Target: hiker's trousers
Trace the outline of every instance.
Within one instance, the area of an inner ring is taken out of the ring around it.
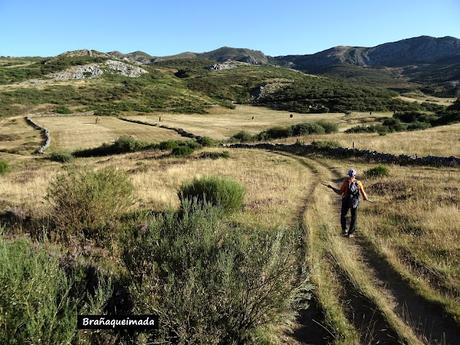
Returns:
[[[341,215],[340,217],[342,230],[345,234],[347,230],[346,217],[349,209],[351,212],[351,219],[348,234],[350,234],[356,231],[357,221],[357,215],[358,207],[352,207],[351,203],[346,200],[345,200],[343,201],[342,202],[341,211]]]

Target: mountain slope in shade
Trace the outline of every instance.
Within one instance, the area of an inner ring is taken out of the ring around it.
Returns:
[[[428,36],[421,36],[383,44],[371,48],[363,47],[338,46],[314,54],[304,55],[291,55],[274,57],[274,61],[280,64],[302,70],[315,71],[319,71],[333,65],[342,64],[349,64],[364,67],[399,67],[414,64],[426,64],[435,63],[442,60],[456,58],[460,61],[460,39],[448,36],[440,38],[436,38]]]

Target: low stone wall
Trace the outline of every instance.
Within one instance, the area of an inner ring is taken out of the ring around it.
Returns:
[[[121,117],[118,119],[125,121],[134,123],[139,124],[157,127],[174,131],[180,135],[184,137],[195,139],[198,139],[202,136],[198,136],[181,128],[177,128],[171,127],[168,126],[155,123],[151,123],[138,120],[131,119],[123,117]]]
[[[261,149],[275,151],[281,151],[299,155],[317,154],[329,157],[338,158],[349,158],[351,157],[363,159],[364,161],[403,165],[416,165],[442,167],[456,167],[460,166],[460,158],[456,157],[428,156],[421,157],[405,155],[397,155],[367,150],[344,148],[319,148],[312,145],[302,144],[281,144],[263,143],[249,144],[241,143],[239,144],[227,144],[223,146],[234,148],[240,148]]]
[[[42,154],[43,154],[45,150],[49,147],[51,143],[51,139],[49,130],[47,128],[43,127],[37,123],[30,117],[26,116],[28,117],[25,117],[26,122],[30,125],[35,129],[39,130],[43,139],[43,143],[42,144],[36,151],[37,153]]]

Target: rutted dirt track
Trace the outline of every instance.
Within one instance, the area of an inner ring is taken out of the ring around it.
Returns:
[[[454,320],[443,312],[442,308],[418,295],[390,264],[375,251],[369,241],[360,233],[355,239],[341,238],[338,217],[340,199],[322,187],[320,182],[338,182],[342,176],[337,168],[329,166],[319,159],[306,158],[280,152],[274,152],[296,160],[313,173],[316,178],[307,189],[304,205],[299,212],[299,217],[304,227],[307,246],[307,264],[312,264],[308,258],[314,250],[315,238],[328,235],[328,249],[330,256],[330,262],[344,292],[340,297],[348,321],[358,331],[361,344],[432,344],[453,345],[460,344],[460,328]],[[293,336],[298,342],[305,344],[324,344],[336,342],[337,335],[325,319],[325,312],[315,298],[311,311],[304,312],[299,319],[300,326]],[[316,219],[313,225],[309,223],[307,215],[316,206],[318,194],[324,197],[326,193],[328,201],[325,212],[333,216],[326,219]]]

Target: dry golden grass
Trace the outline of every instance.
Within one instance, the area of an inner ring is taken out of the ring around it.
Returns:
[[[104,143],[112,142],[120,136],[127,135],[146,142],[159,142],[172,139],[179,140],[184,139],[174,131],[122,121],[115,117],[99,117],[97,124],[95,116],[43,116],[41,117],[35,117],[36,122],[49,129],[51,134],[51,145],[50,150],[60,149],[69,150],[73,150],[81,148],[89,148],[98,146]]]
[[[411,155],[416,154],[420,156],[430,155],[449,156],[455,156],[460,157],[460,124],[454,124],[452,125],[442,126],[420,131],[400,132],[391,133],[383,136],[373,133],[340,133],[320,135],[314,135],[278,140],[278,142],[288,143],[292,143],[298,140],[308,143],[315,140],[330,140],[335,141],[342,146],[351,148],[354,142],[354,148],[375,150],[381,152],[397,154],[407,154]]]
[[[39,131],[35,130],[29,125],[27,123],[23,117],[16,117],[10,118],[3,119],[0,123],[0,152],[16,154],[30,154],[38,148],[42,140]]]
[[[456,99],[457,98],[443,98],[425,95],[412,93],[409,93],[396,97],[406,102],[416,102],[420,103],[427,102],[433,103],[441,105],[448,106],[454,103]]]
[[[417,291],[427,299],[444,305],[445,309],[455,317],[460,319],[460,227],[460,206],[460,176],[457,169],[390,166],[390,177],[363,180],[369,196],[375,202],[371,204],[364,202],[361,208],[359,231],[373,243],[375,247],[401,275],[405,277]],[[346,165],[353,164],[361,173],[371,165],[354,162]],[[343,162],[329,161],[329,164],[343,167],[343,172],[347,168]]]
[[[376,318],[383,317],[394,332],[407,344],[421,345],[423,344],[411,328],[395,312],[396,305],[391,296],[382,289],[373,272],[365,263],[358,248],[340,235],[340,226],[338,222],[338,197],[322,186],[318,186],[305,217],[309,231],[309,265],[311,269],[312,279],[317,287],[316,293],[320,302],[325,309],[327,319],[331,328],[337,332],[334,344],[373,344],[379,340],[374,333],[381,330],[374,330],[372,324],[356,324],[356,320],[350,319],[350,312],[346,309],[359,310],[360,306],[346,306],[347,301],[354,292],[350,291],[343,291],[343,282],[335,276],[334,264],[341,271],[345,273],[347,279],[354,288],[362,293],[375,307]],[[309,162],[315,166],[318,173],[317,179],[325,181],[335,180],[335,177],[327,167],[327,166],[338,162],[328,161],[325,166],[322,160]]]
[[[199,176],[210,175],[229,176],[242,183],[246,189],[245,205],[244,212],[238,215],[236,221],[255,226],[260,225],[270,227],[291,224],[296,218],[306,190],[314,180],[310,174],[299,163],[292,159],[260,151],[232,150],[230,158],[214,160],[206,159],[198,159],[199,151],[190,158],[161,157],[165,155],[154,151],[116,156],[99,159],[93,158],[76,160],[75,165],[89,169],[96,169],[107,166],[113,166],[127,171],[135,187],[138,201],[136,207],[157,209],[176,208],[178,204],[177,190],[182,183]],[[27,208],[45,208],[43,198],[50,180],[63,168],[62,164],[30,161],[21,168],[15,169],[4,177],[0,189],[1,200],[5,203],[23,205]]]
[[[243,105],[239,105],[234,109],[230,109],[219,107],[210,108],[209,114],[175,114],[157,113],[149,115],[142,115],[132,116],[132,118],[147,122],[158,123],[159,117],[161,117],[161,123],[168,126],[182,128],[198,135],[207,136],[217,139],[225,139],[230,137],[241,130],[254,134],[271,127],[292,125],[298,123],[313,121],[326,120],[339,123],[342,128],[345,129],[359,123],[368,122],[375,122],[377,117],[388,116],[387,113],[356,113],[346,116],[340,113],[316,114],[301,114],[284,111],[278,111],[263,107],[259,107]],[[289,118],[292,113],[293,118]]]

